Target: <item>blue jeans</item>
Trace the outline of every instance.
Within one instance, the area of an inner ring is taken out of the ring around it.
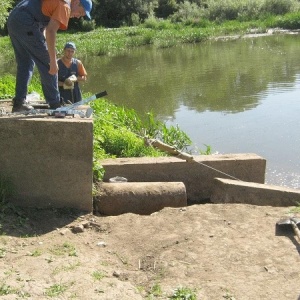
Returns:
[[[58,76],[49,74],[49,64],[50,60],[44,35],[39,23],[35,21],[31,15],[25,9],[19,8],[12,11],[8,19],[7,25],[10,38],[14,49],[17,65],[16,85],[15,98],[17,100],[25,99],[28,91],[28,85],[32,76],[35,64],[40,74],[43,93],[47,103],[51,104],[60,103],[60,97],[58,87]]]

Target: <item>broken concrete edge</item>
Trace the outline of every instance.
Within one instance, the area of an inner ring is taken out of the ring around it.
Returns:
[[[300,190],[284,187],[266,184],[234,180],[230,179],[220,178],[214,178],[214,186],[210,200],[211,200],[211,203],[238,203],[255,205],[260,206],[271,206],[284,207],[295,206],[299,205],[300,201]]]

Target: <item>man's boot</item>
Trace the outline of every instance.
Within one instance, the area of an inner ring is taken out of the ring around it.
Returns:
[[[55,102],[57,103],[53,103],[49,104],[49,108],[51,109],[55,109],[54,110],[61,107],[62,106],[61,102]]]
[[[34,106],[29,105],[28,102],[27,103],[25,99],[18,99],[14,98],[13,101],[13,105],[12,112],[27,112],[35,108],[32,107]]]

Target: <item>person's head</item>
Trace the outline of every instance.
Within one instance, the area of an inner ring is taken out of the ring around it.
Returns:
[[[75,43],[71,42],[67,42],[64,47],[64,51],[63,52],[65,57],[69,59],[71,59],[75,53],[76,49],[76,47]]]
[[[73,18],[73,17],[78,18],[85,16],[86,16],[87,19],[91,20],[90,11],[91,13],[92,7],[92,1],[90,0],[72,0],[71,5],[71,13],[70,17]]]

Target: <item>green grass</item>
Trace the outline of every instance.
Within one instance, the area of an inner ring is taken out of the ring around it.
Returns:
[[[67,242],[66,242],[61,245],[55,245],[54,247],[50,249],[50,252],[54,255],[58,256],[62,256],[67,254],[69,256],[77,256],[76,250],[74,246],[71,244]]]
[[[110,157],[151,157],[166,156],[167,154],[145,144],[144,138],[158,139],[165,143],[173,146],[180,150],[184,149],[191,144],[190,138],[177,126],[167,127],[163,122],[157,121],[151,113],[147,114],[143,121],[134,110],[123,107],[117,106],[108,102],[103,99],[99,99],[90,104],[94,111],[94,170],[94,181],[102,179],[104,171],[99,162],[102,159]]]
[[[95,271],[92,273],[92,277],[96,280],[99,281],[106,277],[106,275],[101,271]]]
[[[67,285],[59,284],[55,284],[46,289],[46,290],[44,294],[49,297],[57,297],[61,295],[66,291],[68,287]]]
[[[6,248],[0,248],[0,258],[4,258],[5,257],[7,252]]]
[[[15,76],[11,74],[6,74],[0,77],[0,99],[12,99],[15,93]],[[39,72],[35,72],[28,89],[28,92],[31,93],[35,91],[41,95],[43,95],[43,94],[38,73]]]
[[[150,290],[148,298],[150,299],[154,297],[158,297],[162,295],[162,289],[159,283],[155,283],[151,288],[151,290]]]
[[[180,287],[175,289],[173,295],[170,296],[169,299],[176,300],[197,300],[195,291],[189,288],[184,287]]]
[[[77,263],[66,265],[67,266],[62,266],[56,267],[54,271],[53,270],[53,275],[55,275],[62,272],[67,272],[72,271],[79,267],[81,264],[79,262],[75,262]]]
[[[1,285],[0,283],[0,296],[8,295],[10,294],[14,294],[15,292],[15,288],[14,290],[11,286],[4,284],[6,283],[2,283]]]
[[[29,254],[31,255],[29,256],[36,257],[43,255],[42,254],[41,250],[37,249],[35,250]]]
[[[300,203],[298,202],[297,201],[295,207],[292,207],[288,212],[289,214],[294,213],[292,214],[296,214],[300,213]]]

